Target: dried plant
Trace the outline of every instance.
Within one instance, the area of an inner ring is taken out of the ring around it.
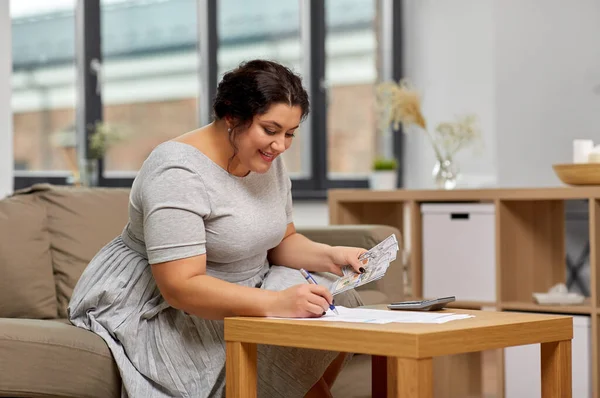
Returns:
[[[437,125],[432,134],[428,129],[426,120],[422,112],[420,95],[405,79],[398,82],[385,82],[377,85],[376,92],[380,125],[380,129],[386,129],[391,126],[397,130],[401,123],[405,129],[415,126],[424,131],[430,142],[438,160],[448,159],[461,149],[481,139],[481,133],[477,125],[477,118],[473,115],[459,116],[455,122],[444,122]]]
[[[481,144],[481,132],[478,125],[476,115],[457,116],[457,120],[453,122],[445,122],[441,123],[436,127],[433,139],[437,147],[441,149],[445,154],[446,158],[451,157],[461,149],[472,144],[478,143]]]
[[[378,85],[376,91],[378,103],[381,104],[380,110],[383,114],[382,120],[386,126],[391,125],[397,130],[401,122],[403,125],[414,124],[425,130],[427,129],[426,122],[421,111],[421,102],[420,97],[416,91],[411,88],[406,80],[402,80],[398,83],[392,82],[385,82]]]
[[[110,124],[98,121],[95,124],[88,127],[92,132],[89,137],[89,148],[88,159],[99,159],[104,157],[110,146],[125,139],[125,135],[122,129]]]

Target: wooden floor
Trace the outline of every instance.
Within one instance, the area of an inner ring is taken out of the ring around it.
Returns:
[[[332,392],[334,398],[367,398],[371,397],[371,373],[362,371],[368,366],[353,366],[345,370],[355,374],[345,374],[345,379],[355,381],[351,384],[345,385],[338,384],[334,385]],[[482,375],[483,395],[479,397],[460,397],[463,398],[496,398],[496,387],[497,375],[494,351],[487,351],[482,353]],[[362,355],[354,357],[353,361],[358,361],[366,363],[370,363],[370,356]]]

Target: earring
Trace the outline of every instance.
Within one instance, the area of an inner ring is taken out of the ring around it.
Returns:
[[[228,130],[228,133],[231,133],[231,128],[228,128],[227,132]]]

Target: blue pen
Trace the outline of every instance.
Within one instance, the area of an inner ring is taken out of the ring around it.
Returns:
[[[310,284],[318,285],[317,283],[309,272],[303,269],[300,269],[300,271],[302,275],[307,281]],[[337,310],[333,304],[329,304],[329,308],[336,314],[339,315],[338,311]]]

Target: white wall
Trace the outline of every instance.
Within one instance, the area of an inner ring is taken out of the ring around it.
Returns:
[[[466,151],[458,159],[464,175],[461,186],[548,186],[561,184],[552,171],[552,163],[572,162],[572,140],[576,138],[592,138],[600,145],[600,2],[596,0],[581,0],[570,2],[553,0],[407,0],[404,9],[405,38],[403,43],[406,74],[424,95],[423,108],[429,123],[433,125],[460,112],[473,112],[479,115],[484,133],[485,148],[482,157]],[[405,179],[408,188],[432,187],[431,171],[435,161],[432,151],[422,135],[410,131],[407,137]]]
[[[0,199],[13,191],[13,145],[12,116],[10,104],[10,81],[12,67],[11,54],[11,24],[8,1],[2,1],[0,4]]]
[[[475,113],[479,118],[483,134],[484,150],[476,157],[469,148],[457,156],[463,176],[460,185],[494,185],[496,175],[496,155],[494,150],[495,124],[495,92],[494,75],[495,61],[493,45],[494,21],[494,0],[409,0],[404,2],[403,17],[404,30],[403,49],[405,75],[422,95],[424,115],[431,131],[442,121],[452,121],[455,116],[467,113]],[[433,151],[422,130],[406,131],[405,169],[404,180],[407,188],[430,188],[434,187],[431,173],[436,160]]]
[[[498,184],[505,186],[548,186],[561,184],[552,171],[552,164],[572,162],[572,140],[578,138],[590,138],[600,145],[600,95],[593,89],[600,84],[600,2],[596,0],[565,1],[561,0],[503,0],[495,2],[495,48],[497,63],[495,79],[496,89],[496,126],[498,159]]]

